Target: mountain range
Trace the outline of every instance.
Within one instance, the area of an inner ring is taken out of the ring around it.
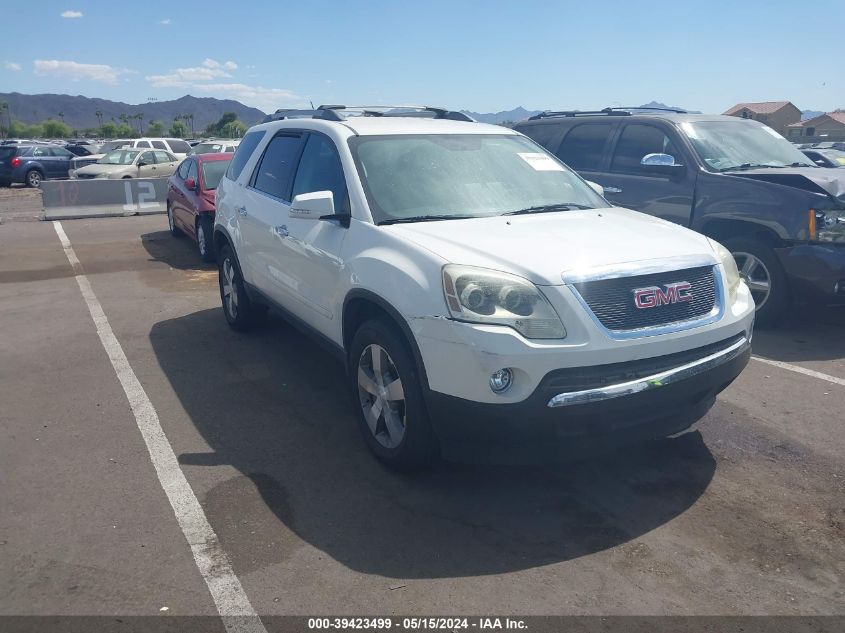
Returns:
[[[203,130],[208,124],[218,121],[225,112],[234,112],[240,120],[249,126],[261,121],[265,115],[262,111],[245,105],[235,100],[223,100],[207,97],[199,98],[187,95],[175,100],[163,101],[153,101],[136,105],[102,99],[58,94],[42,94],[30,95],[18,93],[0,93],[0,102],[8,103],[12,118],[27,124],[34,124],[49,118],[60,120],[59,112],[63,114],[64,122],[74,129],[94,128],[99,125],[97,110],[102,112],[103,122],[120,122],[120,116],[124,114],[131,116],[139,113],[144,115],[144,126],[153,120],[162,122],[168,128],[176,116],[193,114],[193,126],[196,131]]]

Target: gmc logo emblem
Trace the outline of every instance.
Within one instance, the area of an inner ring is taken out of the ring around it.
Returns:
[[[691,290],[691,284],[685,281],[667,284],[664,289],[657,286],[635,289],[634,291],[634,298],[635,306],[639,309],[644,309],[653,308],[658,306],[692,301],[693,297]]]

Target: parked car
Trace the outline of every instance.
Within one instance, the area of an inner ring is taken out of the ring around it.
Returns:
[[[226,152],[230,153],[235,151],[240,142],[240,139],[225,139],[223,140],[212,140],[204,141],[193,146],[192,147],[189,155],[208,153],[222,153]]]
[[[827,141],[825,142],[820,142],[814,143],[810,146],[815,149],[833,149],[841,151],[845,151],[845,141]]]
[[[175,236],[187,235],[196,241],[201,259],[206,262],[214,261],[213,228],[215,213],[215,196],[218,185],[232,158],[232,153],[206,153],[194,156],[190,156],[182,161],[175,173],[169,178],[167,200],[167,213],[170,232]]]
[[[845,168],[845,152],[833,149],[806,149],[802,150],[803,154],[809,158],[817,165],[821,167],[834,168]]]
[[[68,143],[63,146],[77,157],[91,156],[100,153],[100,145],[89,143]]]
[[[543,113],[514,127],[534,139],[586,178],[601,184],[610,202],[684,225],[719,241],[730,249],[756,300],[758,322],[774,322],[794,299],[838,303],[845,302],[845,173],[820,168],[775,131],[759,122],[727,116],[694,115],[681,112],[607,109],[599,112],[571,112]]]
[[[147,150],[122,148],[114,150],[102,158],[95,164],[87,166],[71,172],[71,179],[94,179],[155,178],[169,177],[176,169],[180,160],[174,155],[169,152],[161,150]]]
[[[218,188],[214,233],[223,313],[232,329],[248,330],[271,305],[304,331],[312,333],[347,365],[346,383],[335,387],[349,392],[367,445],[378,458],[396,467],[419,467],[439,455],[467,459],[530,461],[678,433],[699,419],[748,362],[754,303],[729,251],[713,240],[672,223],[610,205],[567,166],[523,135],[499,126],[476,123],[463,114],[435,108],[365,110],[328,106],[314,111],[281,113],[247,132]]]
[[[30,187],[40,187],[43,180],[67,178],[71,159],[74,155],[62,147],[44,144],[40,145],[25,145],[11,144],[0,146],[0,186],[8,186],[13,183],[23,183]]]
[[[122,147],[164,150],[172,154],[181,160],[185,157],[190,150],[190,145],[180,139],[164,138],[140,138],[136,139],[124,139],[112,141],[105,144],[101,149],[101,153],[74,160],[72,166],[74,170],[96,163],[110,151]]]

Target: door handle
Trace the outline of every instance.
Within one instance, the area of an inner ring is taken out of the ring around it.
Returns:
[[[603,188],[605,193],[617,194],[622,193],[622,189],[617,187],[610,186],[606,186]]]
[[[281,225],[280,226],[276,226],[273,230],[276,235],[280,237],[289,237],[289,231],[285,225]]]
[[[243,216],[247,216],[247,211],[245,206],[236,206],[235,209],[239,215]]]

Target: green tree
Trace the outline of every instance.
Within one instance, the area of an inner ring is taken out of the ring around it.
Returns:
[[[235,120],[224,125],[221,130],[221,136],[228,138],[241,138],[245,133],[247,128],[245,124],[238,120]]]
[[[165,131],[164,125],[160,122],[154,120],[149,122],[147,129],[147,135],[154,137],[160,137],[164,135]]]
[[[179,138],[186,138],[188,135],[188,129],[184,122],[177,118],[173,122],[169,130],[169,134],[174,137]]]
[[[43,135],[49,138],[66,138],[73,135],[73,130],[68,125],[63,122],[57,121],[53,119],[48,119],[42,122],[43,131]]]
[[[118,135],[118,125],[112,122],[108,122],[101,125],[100,128],[100,135],[105,138],[116,138]]]

